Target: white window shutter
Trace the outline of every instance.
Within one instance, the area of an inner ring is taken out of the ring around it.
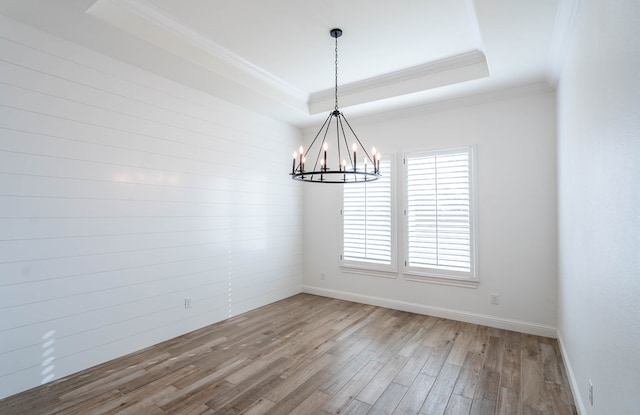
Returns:
[[[446,276],[473,278],[473,242],[471,178],[471,148],[409,155],[406,159],[407,184],[407,208],[406,212],[407,250],[406,266],[408,270]]]
[[[348,263],[356,263],[392,265],[392,210],[391,165],[390,160],[381,160],[380,165],[381,178],[375,181],[364,183],[351,183],[343,185],[343,262]]]

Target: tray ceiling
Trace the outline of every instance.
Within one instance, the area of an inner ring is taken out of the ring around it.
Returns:
[[[334,27],[341,27],[345,33],[339,40],[340,107],[359,114],[430,102],[546,80],[553,87],[550,59],[559,0],[402,0],[395,2],[375,0],[280,0],[267,2],[262,0],[214,1],[208,0],[69,0],[4,0],[0,5],[1,13],[41,29],[230,101],[298,125],[304,125],[318,119],[312,115],[333,108],[334,42],[327,32]]]

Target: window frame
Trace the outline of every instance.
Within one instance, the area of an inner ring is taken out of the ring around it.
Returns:
[[[475,146],[451,148],[413,152],[403,154],[402,159],[403,163],[402,188],[403,206],[402,210],[403,222],[402,232],[403,248],[403,263],[402,272],[405,279],[410,281],[425,282],[475,288],[479,284],[477,261],[477,234],[477,191],[476,187],[477,179],[476,167]],[[409,176],[407,159],[413,157],[434,156],[461,153],[467,151],[469,159],[469,204],[470,236],[469,240],[470,246],[470,272],[466,272],[442,270],[437,268],[419,267],[409,265],[409,219],[408,192]]]
[[[344,224],[344,205],[345,199],[344,188],[341,193],[340,220],[340,267],[343,272],[389,278],[397,278],[398,274],[398,250],[397,207],[397,188],[396,159],[395,155],[384,155],[381,162],[388,161],[390,165],[389,171],[390,189],[390,257],[390,264],[379,264],[371,262],[354,260],[348,260],[344,258],[344,245],[345,241]],[[343,186],[354,186],[353,182]]]

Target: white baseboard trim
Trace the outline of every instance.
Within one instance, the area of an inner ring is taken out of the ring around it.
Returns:
[[[561,331],[558,328],[557,333],[557,337],[562,358],[569,380],[571,390],[578,414],[579,415],[586,415],[587,413],[574,372],[566,350]]]
[[[552,338],[557,338],[557,329],[554,327],[540,324],[502,318],[493,316],[467,312],[420,304],[365,295],[304,285],[303,292],[311,294],[393,309],[444,318],[508,330]]]

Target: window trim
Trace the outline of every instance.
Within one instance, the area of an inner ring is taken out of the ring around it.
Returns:
[[[402,177],[403,207],[402,211],[403,221],[402,234],[403,254],[403,260],[402,273],[405,279],[409,281],[433,283],[475,288],[479,283],[477,261],[478,234],[477,229],[477,179],[475,146],[460,147],[432,150],[419,151],[403,154],[403,172]],[[441,155],[459,153],[467,150],[469,154],[469,181],[470,227],[470,266],[471,270],[467,276],[459,272],[441,272],[437,269],[431,268],[412,267],[408,265],[409,242],[408,221],[408,169],[407,158],[412,156]]]
[[[344,218],[343,214],[344,204],[344,189],[341,193],[340,220],[340,269],[345,272],[349,273],[396,279],[398,276],[398,250],[397,203],[397,177],[396,170],[397,168],[396,157],[393,153],[389,155],[384,155],[382,160],[388,160],[390,163],[390,217],[391,221],[390,242],[390,264],[379,264],[362,261],[344,259]],[[343,186],[350,186],[354,184],[346,184]]]

